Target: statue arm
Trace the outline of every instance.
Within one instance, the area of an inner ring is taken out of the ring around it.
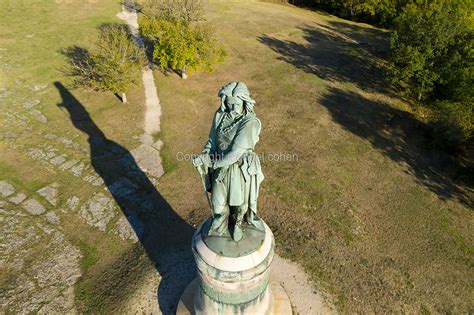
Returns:
[[[213,119],[210,130],[207,142],[206,142],[201,153],[209,155],[210,153],[215,151],[215,131],[217,127],[216,116],[217,118],[217,112],[216,112]]]
[[[260,131],[260,122],[256,119],[247,122],[241,127],[234,139],[232,145],[230,152],[226,154],[223,158],[213,163],[213,169],[224,167],[231,165],[236,162],[249,150],[253,150],[255,145],[258,140],[258,136]]]
[[[226,154],[222,159],[218,160],[213,163],[213,168],[215,169],[224,167],[229,166],[238,161],[241,157],[247,150],[238,146],[234,145],[229,153]]]

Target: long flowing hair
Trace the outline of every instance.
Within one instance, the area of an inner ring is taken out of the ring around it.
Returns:
[[[219,91],[218,95],[221,99],[221,103],[220,110],[224,112],[226,108],[225,101],[228,96],[236,97],[243,100],[244,106],[244,115],[255,114],[254,108],[255,102],[251,97],[248,89],[244,82],[230,82],[222,87]]]

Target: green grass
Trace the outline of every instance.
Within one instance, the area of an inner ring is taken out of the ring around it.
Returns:
[[[81,239],[79,242],[79,247],[83,255],[82,261],[81,261],[84,272],[86,272],[92,267],[99,261],[99,253],[95,247],[90,245]]]

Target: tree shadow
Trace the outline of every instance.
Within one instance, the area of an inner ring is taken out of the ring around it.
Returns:
[[[258,36],[258,40],[280,55],[277,59],[291,64],[308,73],[314,74],[322,79],[334,82],[342,82],[353,83],[363,90],[383,93],[394,94],[386,80],[387,68],[383,66],[384,60],[375,54],[365,42],[361,43],[347,34],[342,33],[337,29],[327,25],[317,24],[317,26],[306,25],[298,28],[303,32],[302,42],[283,39],[267,35]]]
[[[102,179],[126,218],[138,237],[139,241],[162,278],[158,290],[158,303],[163,314],[174,314],[181,294],[187,285],[196,275],[196,269],[191,248],[191,240],[195,229],[177,214],[139,167],[131,153],[125,148],[110,140],[106,136],[94,122],[85,108],[59,81],[54,83],[62,98],[62,103],[57,105],[67,110],[73,125],[88,136],[88,140],[90,147],[90,158],[92,167]]]
[[[378,58],[387,59],[389,56],[390,51],[389,36],[389,32],[373,27],[368,27],[358,23],[359,24],[338,21],[336,20],[331,20],[327,23],[331,26],[325,26],[336,32],[339,32],[358,43],[360,48],[367,50],[370,53]]]
[[[472,170],[474,165],[473,161],[458,159],[448,154],[429,147],[426,136],[428,127],[410,114],[382,103],[370,100],[356,93],[331,87],[325,96],[320,100],[320,104],[327,108],[331,114],[333,119],[347,130],[361,138],[368,140],[374,147],[382,152],[394,161],[407,166],[407,172],[413,176],[417,182],[423,185],[438,195],[440,199],[453,199],[469,207],[474,207],[473,194],[474,181]]]

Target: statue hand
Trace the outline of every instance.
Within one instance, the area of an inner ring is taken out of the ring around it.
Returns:
[[[207,167],[211,167],[212,163],[209,154],[201,154],[194,158],[193,159],[193,165],[196,167],[203,165]]]

